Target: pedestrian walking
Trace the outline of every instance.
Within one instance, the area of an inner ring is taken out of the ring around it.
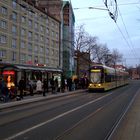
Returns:
[[[55,82],[55,93],[59,92],[58,91],[58,78],[56,78],[54,84]]]
[[[26,87],[25,82],[25,81],[23,77],[22,77],[20,81],[19,80],[19,84],[18,88],[19,86],[20,95],[20,99],[23,99],[23,92],[25,89],[25,85]]]
[[[50,81],[50,83],[52,90],[52,95],[55,91],[55,85],[54,81],[54,77],[53,75]]]
[[[40,79],[38,79],[36,85],[36,90],[38,94],[39,92],[39,95],[42,91],[42,83]]]
[[[9,91],[5,81],[3,80],[5,79],[1,79],[0,85],[1,91],[1,100],[5,102],[7,102],[9,99]]]
[[[33,82],[30,80],[28,80],[28,88],[31,96],[33,96],[34,95],[33,90]]]
[[[64,76],[62,76],[61,81],[61,92],[64,92],[65,90],[65,81]]]
[[[68,90],[71,91],[72,91],[72,78],[70,76],[67,80]]]
[[[46,96],[47,88],[48,90],[48,84],[46,78],[45,78],[43,82],[43,96]]]

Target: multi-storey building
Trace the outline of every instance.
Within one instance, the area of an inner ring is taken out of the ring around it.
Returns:
[[[75,19],[71,3],[69,0],[64,1],[60,0],[54,0],[56,1],[48,0],[38,0],[38,6],[45,9],[47,12],[47,13],[51,15],[60,21],[61,21],[61,38],[60,43],[62,48],[61,49],[61,62],[63,70],[65,76],[68,77],[72,76],[74,72],[74,31]]]
[[[34,78],[39,75],[34,75],[34,72],[39,73],[40,78],[44,78],[42,77],[46,75],[43,73],[47,73],[47,78],[51,77],[53,73],[61,72],[60,61],[60,21],[47,14],[44,10],[40,8],[29,0],[0,0],[0,13],[1,11],[0,18],[0,52],[1,66],[2,70],[7,69],[13,67],[13,71],[18,69],[17,78],[16,83],[22,75],[26,78]]]

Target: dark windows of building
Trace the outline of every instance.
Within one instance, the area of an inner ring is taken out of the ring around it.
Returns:
[[[6,50],[0,50],[0,58],[6,58]]]
[[[17,9],[17,0],[12,0],[12,7],[15,9]]]
[[[14,52],[10,52],[12,53],[11,58],[12,56],[11,60],[13,61],[16,61],[16,52],[12,51]]]
[[[17,21],[17,13],[16,12],[12,12],[12,20]]]
[[[15,48],[17,47],[17,39],[13,38],[12,39],[12,46],[10,47]]]
[[[1,14],[6,15],[8,14],[8,11],[6,7],[2,6],[1,9]]]
[[[7,29],[7,22],[5,20],[1,20],[0,23],[0,27],[4,29]]]
[[[0,43],[3,44],[7,43],[7,36],[5,35],[0,35]]]

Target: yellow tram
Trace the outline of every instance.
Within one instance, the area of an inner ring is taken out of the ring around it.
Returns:
[[[113,67],[108,67],[104,65],[102,65],[96,64],[98,65],[93,65],[90,69],[90,82],[88,88],[89,91],[98,91],[96,90],[101,91],[99,90],[104,91],[105,91],[121,86],[128,84],[129,73],[124,70],[112,68]]]

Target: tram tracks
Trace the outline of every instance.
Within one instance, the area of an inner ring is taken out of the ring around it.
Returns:
[[[65,112],[56,112],[60,114],[55,114],[50,120],[49,117],[46,121],[46,118],[43,123],[43,121],[33,125],[21,131],[26,133],[22,133],[18,132],[19,135],[14,134],[13,137],[15,136],[15,138],[25,134],[34,130],[34,129],[38,129],[43,126],[55,122],[61,119],[61,122],[65,117],[64,121],[68,116],[68,115],[77,114],[80,112],[82,113],[83,111],[87,110],[89,111],[85,112],[86,115],[80,119],[76,121],[75,120],[75,124],[71,125],[64,130],[62,134],[62,132],[57,134],[55,137],[56,140],[62,139],[62,140],[66,138],[67,140],[70,140],[67,138],[66,137],[71,134],[72,134],[73,131],[83,125],[87,122],[92,122],[93,120],[97,120],[98,116],[101,120],[104,118],[100,117],[103,116],[106,118],[109,116],[108,112],[114,110],[112,109],[112,105],[114,102],[118,102],[119,99],[122,101],[124,101],[125,97],[127,101],[128,100],[127,98],[128,96],[127,91],[129,90],[133,91],[134,89],[130,87],[129,88],[125,87],[123,87],[120,89],[114,90],[112,95],[112,93],[103,94],[106,96],[102,96],[96,99],[94,98],[88,101],[90,98],[92,94],[89,94],[85,96],[83,96],[77,100],[74,100],[73,104],[74,103],[75,105],[72,105],[69,109],[69,105],[71,104],[71,102],[64,104],[66,105],[65,107],[63,103],[62,106],[58,106],[64,108],[67,110],[60,109],[64,111]],[[108,128],[108,132],[105,135],[105,139],[109,135],[114,127],[113,126]],[[87,97],[88,99],[83,102],[78,103],[76,106],[76,104],[75,101],[81,100],[82,100]],[[91,107],[95,108],[91,110],[90,109]],[[122,102],[120,102],[116,104],[118,105]],[[122,104],[123,107],[126,105]],[[101,115],[99,116],[96,115],[100,114]],[[36,116],[39,118],[40,118],[38,115]],[[122,92],[123,93],[118,93],[118,92]],[[107,108],[110,108],[108,111]],[[55,108],[54,110],[51,111],[55,111]],[[75,108],[71,108],[74,107],[75,106]],[[114,125],[116,124],[114,123],[113,123]],[[115,93],[117,92],[118,94]],[[92,112],[87,112],[90,111]],[[115,119],[118,120],[120,119]],[[90,140],[89,138],[88,140]],[[79,104],[79,107],[78,105]],[[94,107],[95,106],[97,107]],[[116,108],[117,110],[117,107]],[[79,111],[80,110],[82,111]],[[103,112],[105,113],[102,113]]]
[[[103,105],[102,107],[98,108],[93,112],[78,122],[70,128],[66,130],[63,134],[61,134],[54,139],[57,140],[67,140],[65,139],[69,140],[74,138],[72,137],[69,138],[69,135],[72,135],[73,131],[76,131],[73,129],[77,129],[78,127],[82,127],[80,126],[84,124],[83,123],[89,120],[94,118],[94,116],[98,114],[100,112],[107,108],[107,107],[112,105],[112,103],[113,103],[117,100],[123,97],[124,99],[124,94],[128,93],[126,92],[122,94],[119,94],[119,96],[117,96],[114,98],[109,102]],[[137,94],[139,91],[134,95],[134,96],[130,102],[129,101],[128,105],[123,105],[125,106],[120,115],[116,120],[116,121],[113,125],[109,131],[106,135],[104,139],[105,140],[111,140],[111,138],[113,134],[124,117],[128,110],[132,104],[134,100],[135,99]]]

